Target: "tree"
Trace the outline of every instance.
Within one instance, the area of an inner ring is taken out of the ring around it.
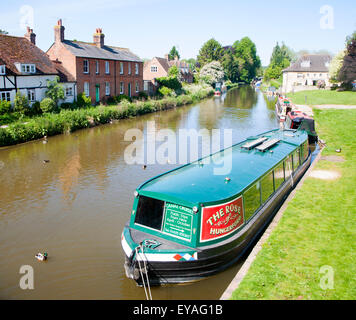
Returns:
[[[177,77],[178,79],[179,74],[179,70],[177,66],[173,65],[175,66],[170,67],[168,71],[168,76],[171,77]]]
[[[219,61],[213,61],[208,64],[205,65],[200,71],[200,78],[202,81],[212,85],[216,83],[221,82],[224,80],[225,75],[224,70]]]
[[[345,49],[341,51],[332,59],[332,60],[329,67],[329,72],[330,80],[333,82],[338,82],[339,74],[340,70],[343,65],[344,57],[346,56],[347,52],[347,50]]]
[[[29,104],[28,98],[18,90],[15,97],[14,102],[14,111],[17,112],[18,112],[23,115],[28,114],[30,105]]]
[[[200,68],[213,61],[218,61],[221,59],[222,55],[222,47],[220,43],[214,39],[213,38],[204,43],[199,52],[199,54],[197,58],[198,63],[200,66]]]
[[[266,70],[265,71],[264,76],[266,80],[275,79],[279,79],[282,75],[282,71],[289,66],[295,55],[291,49],[287,47],[283,42],[281,47],[280,45],[279,47],[278,41],[276,45],[274,48],[271,56],[270,63]]]
[[[180,59],[180,55],[178,51],[175,46],[173,46],[169,53],[168,58],[170,60],[175,60],[175,59],[177,56],[178,60]]]
[[[351,82],[353,82],[356,78],[356,32],[354,32],[354,33],[346,38],[346,44],[347,48],[346,49],[347,51],[345,56],[344,56],[342,68],[341,66],[338,76],[338,80],[342,82],[343,82],[344,87],[351,87]]]
[[[239,81],[243,82],[248,83],[256,76],[258,70],[261,66],[261,61],[257,54],[256,45],[252,42],[250,38],[245,37],[238,41],[233,44],[234,54],[237,59],[238,64],[239,68]]]
[[[9,33],[7,31],[0,29],[0,34],[2,35],[6,35]]]
[[[57,107],[58,105],[59,100],[63,100],[65,98],[65,94],[63,88],[59,83],[59,77],[56,77],[55,80],[47,82],[47,86],[48,88],[46,92],[45,91],[45,95],[47,98],[51,98],[55,103]]]
[[[239,80],[239,66],[237,58],[236,58],[231,49],[227,49],[224,53],[221,59],[221,66],[222,64],[227,79],[234,83],[238,82]]]

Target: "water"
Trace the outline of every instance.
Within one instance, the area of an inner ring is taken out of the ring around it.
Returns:
[[[133,128],[145,129],[147,121],[155,121],[157,129],[169,128],[176,132],[181,128],[211,129],[220,128],[233,128],[233,142],[238,142],[249,136],[279,127],[274,112],[274,103],[250,87],[244,87],[227,92],[226,97],[209,99],[193,105],[121,121],[117,123],[79,131],[72,134],[51,137],[46,145],[41,141],[0,149],[0,298],[5,299],[145,299],[144,290],[136,286],[134,282],[126,278],[123,266],[124,256],[120,241],[122,229],[129,217],[132,206],[134,189],[144,181],[178,165],[149,165],[145,171],[141,165],[127,165],[124,160],[124,150],[130,143],[123,140],[126,130]],[[181,286],[171,286],[152,288],[153,299],[218,299],[229,284],[242,262],[217,275],[197,283]],[[22,276],[19,272],[21,265],[31,265],[34,270],[34,290],[23,290],[18,286]],[[47,251],[49,255],[48,262],[39,262],[34,257],[35,253]],[[42,161],[49,160],[49,164]]]

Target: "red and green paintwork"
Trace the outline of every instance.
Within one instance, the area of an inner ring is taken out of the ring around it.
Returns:
[[[227,238],[203,241],[200,235],[203,231],[201,226],[202,212],[206,207],[217,206],[224,204],[234,203],[237,209],[244,191],[250,187],[268,173],[308,140],[308,135],[305,130],[295,132],[288,130],[283,131],[276,129],[248,139],[207,157],[160,175],[149,180],[137,188],[138,196],[134,199],[133,209],[130,221],[130,228],[140,230],[156,236],[174,241],[191,248],[197,248],[212,245],[220,242]],[[165,201],[167,203],[177,204],[183,207],[190,208],[197,207],[198,211],[192,215],[192,237],[188,240],[175,237],[157,230],[150,229],[140,225],[135,224],[135,214],[139,196],[144,196]],[[272,139],[276,138],[281,141],[272,148],[273,152],[261,152],[254,149],[250,150],[242,149],[242,145],[249,141],[254,140],[263,136]],[[214,175],[214,168],[218,167],[213,160],[219,157],[232,156],[232,169],[228,176]],[[242,223],[236,223],[237,228],[233,229],[229,236],[236,234],[244,226],[245,222],[242,216]],[[302,147],[300,152],[307,152]],[[243,208],[243,200],[240,204]],[[243,216],[244,208],[241,209]],[[230,180],[226,181],[227,176]]]

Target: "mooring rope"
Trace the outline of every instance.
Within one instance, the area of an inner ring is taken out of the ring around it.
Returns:
[[[148,275],[148,271],[144,254],[144,250],[142,244],[140,244],[140,247],[136,247],[136,253],[139,258],[141,255],[143,258],[143,262],[146,275],[147,285],[147,290],[146,288],[146,284],[145,279],[143,275],[140,259],[137,259],[140,273],[143,284],[146,297],[146,300],[152,300],[152,295],[151,293],[149,280]],[[142,252],[142,255],[141,254],[138,249],[140,248]]]

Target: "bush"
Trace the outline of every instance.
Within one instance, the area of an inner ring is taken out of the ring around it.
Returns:
[[[91,106],[91,99],[90,95],[88,98],[85,94],[86,93],[82,93],[77,95],[76,107],[79,108],[87,108]]]
[[[37,101],[32,104],[32,105],[29,109],[29,114],[30,116],[34,116],[39,115],[43,113],[41,108],[40,103],[41,102]]]
[[[177,78],[178,77],[160,77],[162,78],[157,78],[156,80],[160,87],[166,87],[175,91],[181,90],[182,89],[182,85]]]
[[[160,95],[165,96],[173,96],[174,91],[173,90],[173,89],[168,88],[164,86],[163,86],[159,88],[158,91]]]
[[[3,100],[0,100],[0,115],[4,115],[11,112],[11,103],[7,101]]]
[[[24,95],[19,91],[17,91],[14,102],[14,111],[18,112],[22,115],[28,114],[29,112],[29,102],[26,96]]]
[[[40,107],[43,113],[51,113],[55,111],[56,111],[56,103],[50,98],[46,98],[42,100],[40,104]]]
[[[70,103],[63,103],[60,105],[60,109],[65,110],[74,110],[76,106],[74,105],[76,104]]]
[[[125,100],[129,102],[132,102],[132,99],[128,96],[124,94],[121,95],[117,96],[116,95],[115,99],[117,103],[120,103]]]
[[[138,98],[143,100],[147,100],[148,98],[148,94],[145,92],[142,91],[138,93]]]

